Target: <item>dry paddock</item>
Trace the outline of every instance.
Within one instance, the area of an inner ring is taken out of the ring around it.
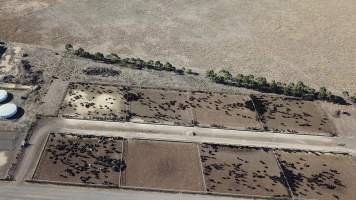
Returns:
[[[55,47],[62,50],[66,43],[71,43],[94,52],[116,53],[121,57],[138,57],[148,60],[159,60],[172,63],[178,66],[194,67],[204,72],[210,68],[216,69],[227,68],[235,73],[253,74],[255,77],[262,76],[272,80],[287,82],[300,80],[314,87],[325,86],[336,91],[356,91],[355,68],[356,59],[355,48],[355,26],[352,22],[356,21],[356,6],[354,0],[301,0],[297,1],[291,0],[283,1],[279,0],[259,1],[237,0],[188,0],[174,1],[158,0],[154,1],[122,0],[106,0],[99,3],[95,0],[0,0],[0,39]]]
[[[354,183],[356,171],[355,159],[348,155],[331,153],[311,152],[294,150],[247,147],[211,144],[188,143],[165,141],[89,136],[80,136],[72,134],[51,134],[46,145],[33,177],[34,181],[89,186],[110,186],[148,190],[158,190],[180,192],[190,192],[208,194],[287,199],[293,198],[329,200],[350,199],[356,187]]]

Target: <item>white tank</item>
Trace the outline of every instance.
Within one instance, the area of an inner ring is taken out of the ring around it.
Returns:
[[[17,112],[17,106],[15,104],[11,103],[6,103],[8,104],[0,105],[0,119],[7,119],[13,117]]]
[[[4,101],[8,98],[8,94],[6,90],[0,90],[0,103]]]

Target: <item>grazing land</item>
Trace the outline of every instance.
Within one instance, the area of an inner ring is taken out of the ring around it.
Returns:
[[[126,103],[123,97],[124,93],[124,89],[120,87],[103,85],[97,85],[81,83],[74,83],[69,85],[68,91],[63,103],[61,110],[62,115],[72,118],[85,119],[101,119],[114,121],[121,120],[126,118]]]
[[[293,193],[296,198],[305,199],[319,199],[326,200],[353,199],[356,186],[355,179],[356,181],[356,176],[355,163],[351,156],[343,155],[339,155],[327,153],[309,152],[301,152],[290,150],[283,151],[279,150],[275,150],[276,154]]]
[[[116,137],[100,137],[85,135],[64,134],[60,133],[55,134],[51,133],[49,137],[32,180],[38,181],[62,183],[107,186],[119,186],[120,172],[126,167],[122,159],[122,138]]]
[[[320,106],[311,101],[306,101],[298,99],[293,98],[269,95],[261,95],[255,96],[255,94],[252,98],[256,106],[262,121],[267,129],[279,132],[296,133],[309,134],[324,135],[328,136],[335,135],[335,129],[333,125],[330,121],[325,113],[321,110]]]
[[[254,148],[244,147],[229,146],[206,144],[201,145],[201,157],[204,169],[204,174],[208,193],[209,192],[214,193],[237,194],[237,195],[271,197],[288,197],[289,195],[285,182],[282,176],[281,170],[278,166],[273,153],[271,149]]]
[[[352,22],[356,21],[356,6],[353,0],[338,1],[334,0],[326,1],[322,0],[280,1],[214,0],[178,1],[170,2],[164,1],[110,0],[102,1],[99,6],[96,0],[29,0],[25,1],[15,0],[2,0],[0,10],[0,38],[7,40],[62,48],[65,43],[77,44],[93,51],[118,53],[122,57],[138,57],[171,62],[173,64],[203,69],[212,68],[227,68],[232,71],[262,76],[284,82],[300,80],[312,86],[325,86],[335,91],[349,90],[356,91],[356,85],[354,65],[356,58],[354,34],[356,30]]]
[[[217,93],[211,93],[193,92],[189,97],[189,101],[188,103],[193,110],[194,121],[199,125],[204,126],[212,126],[229,128],[242,129],[262,129],[261,124],[257,120],[257,114],[254,107],[252,100],[248,96],[236,95],[232,95]]]
[[[146,89],[132,88],[129,93],[130,115],[132,121],[145,122],[152,122],[169,124],[184,125],[191,125],[192,121],[192,117],[191,110],[187,104],[187,92],[185,91],[168,90],[156,89]]]
[[[133,140],[128,140],[128,144],[125,148],[125,161],[127,164],[127,168],[124,172],[122,178],[122,185],[129,187],[137,187],[151,189],[163,189],[179,191],[184,191],[199,192],[204,191],[204,185],[198,152],[198,148],[196,144],[188,143],[169,142],[159,141]]]

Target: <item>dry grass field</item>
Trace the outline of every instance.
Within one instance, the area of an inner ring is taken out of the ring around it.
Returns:
[[[191,110],[187,104],[187,91],[160,90],[162,89],[148,89],[132,88],[129,92],[131,97],[129,101],[130,113],[131,121],[142,122],[151,122],[169,124],[175,124],[192,125],[192,117]]]
[[[120,87],[115,86],[99,85],[79,83],[71,83],[68,88],[67,94],[62,104],[60,113],[66,117],[81,119],[100,119],[111,120],[115,121],[125,119],[126,117],[126,102],[123,97],[124,93],[124,89]]]
[[[336,130],[335,129],[332,122],[328,118],[326,114],[322,111],[319,105],[311,101],[304,101],[292,98],[278,96],[264,95],[253,96],[253,99],[258,109],[257,109],[262,119],[262,121],[268,129],[279,132],[296,133],[308,134],[327,135],[335,135]]]
[[[294,196],[299,199],[311,199],[334,200],[339,200],[343,199],[345,200],[354,199],[354,192],[356,188],[356,172],[355,168],[356,164],[352,157],[348,156],[338,155],[326,153],[307,152],[285,151],[275,150],[276,154],[290,186]]]
[[[122,150],[123,146],[122,138],[89,136],[91,135],[84,136],[69,134],[60,134],[50,134],[45,148],[37,168],[33,177],[34,180],[41,181],[47,181],[64,183],[113,186],[119,186],[120,172],[126,167],[122,161]]]
[[[289,195],[287,187],[285,186],[281,171],[277,164],[272,150],[268,149],[256,148],[225,146],[221,145],[203,144],[201,147],[201,155],[206,183],[207,191],[213,193],[236,194],[240,195],[266,197],[288,197]]]
[[[353,0],[312,0],[302,0],[298,1],[288,0],[257,1],[241,0],[217,0],[175,1],[153,0],[147,1],[129,0],[106,0],[99,3],[95,0],[0,0],[0,39],[62,48],[65,43],[73,43],[94,51],[117,52],[120,56],[139,57],[167,61],[175,64],[203,69],[225,67],[241,73],[250,73],[286,82],[300,80],[313,86],[326,86],[333,90],[343,91],[345,89],[356,92],[356,73],[354,69],[356,61],[355,38],[356,5]]]
[[[125,154],[124,158],[126,162],[127,167],[122,176],[122,186],[133,187],[137,187],[151,189],[163,189],[179,191],[196,191],[194,192],[204,191],[203,180],[198,152],[198,148],[196,144],[158,141],[140,140],[128,140],[128,143],[124,150]]]
[[[213,93],[207,93],[193,92],[189,97],[189,103],[188,103],[193,110],[194,121],[196,121],[198,125],[207,126],[213,126],[229,128],[242,129],[250,128],[253,129],[258,129],[262,128],[260,123],[257,120],[257,114],[254,108],[253,104],[251,100],[248,96],[236,95],[232,95]]]

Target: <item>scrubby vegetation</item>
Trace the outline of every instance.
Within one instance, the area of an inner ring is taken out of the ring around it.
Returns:
[[[120,74],[120,71],[108,68],[93,67],[89,67],[83,70],[83,71],[86,75],[97,76],[101,76],[105,77],[112,76],[116,76]]]
[[[164,64],[159,61],[152,61],[154,60],[145,61],[139,58],[121,58],[116,54],[112,53],[108,55],[105,55],[99,52],[93,54],[84,50],[83,48],[74,49],[72,45],[70,44],[66,44],[65,47],[66,51],[80,57],[87,58],[96,61],[103,62],[109,64],[119,64],[123,66],[133,67],[137,69],[151,69],[159,71],[163,71],[174,72],[177,74],[184,74],[184,73],[197,75],[198,73],[194,72],[193,73],[191,69],[185,69],[184,67],[180,69],[172,65],[171,63],[167,62]]]
[[[290,83],[288,84],[274,81],[268,82],[266,78],[262,77],[255,77],[252,75],[248,75],[238,74],[234,77],[228,70],[221,70],[217,73],[213,70],[208,70],[206,73],[206,77],[213,81],[217,83],[224,84],[256,90],[261,92],[265,92],[279,94],[283,94],[289,96],[298,97],[302,98],[306,100],[323,100],[336,103],[342,104],[346,104],[346,101],[342,97],[335,95],[324,87],[322,87],[318,90],[304,84],[303,82],[299,81],[296,83]]]

